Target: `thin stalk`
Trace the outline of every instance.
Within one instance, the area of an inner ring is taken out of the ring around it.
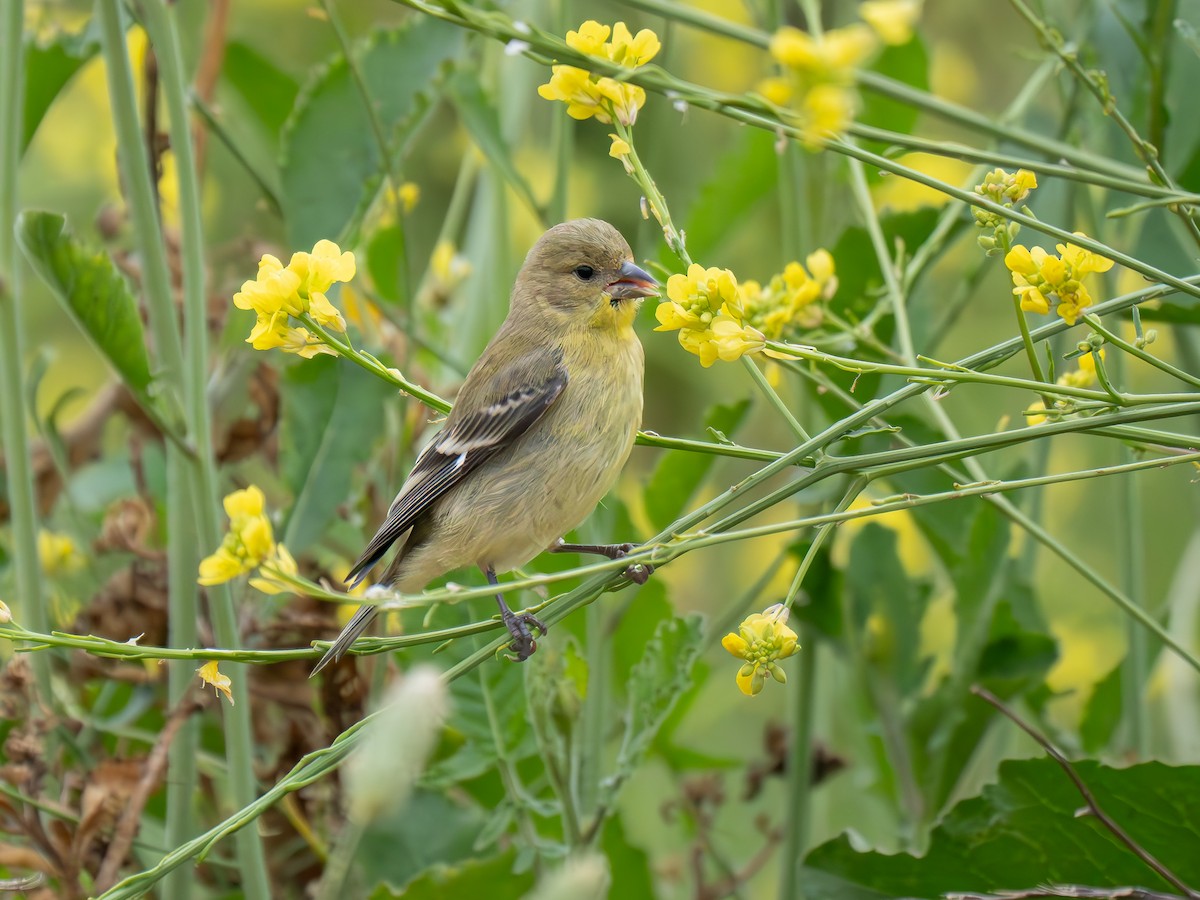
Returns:
[[[807,849],[811,815],[812,753],[817,687],[815,660],[817,649],[808,639],[809,629],[801,627],[798,633],[802,648],[793,716],[792,737],[787,767],[787,811],[781,857],[783,870],[780,885],[779,900],[803,900],[803,859]],[[798,567],[784,604],[790,608],[802,587],[805,576],[835,526],[827,525],[818,528]],[[834,511],[845,511],[866,486],[869,480],[860,477],[851,484]]]
[[[801,424],[791,412],[762,372],[755,361],[748,356],[742,356],[742,363],[762,395],[779,414],[790,428],[795,436],[803,442],[809,441],[810,437]]]
[[[197,540],[193,498],[190,491],[188,464],[176,448],[167,446],[167,494],[176,500],[167,506],[168,597],[172,600],[168,625],[168,642],[173,647],[192,647],[198,643],[195,573],[198,561],[195,549]],[[196,801],[199,722],[197,716],[187,716],[168,749],[168,766],[165,778],[166,784],[165,844],[170,847],[182,845],[196,833],[198,807]],[[168,708],[174,709],[196,685],[196,668],[190,661],[176,660],[168,666]],[[191,897],[196,883],[190,872],[177,870],[169,875],[164,883],[164,896],[186,900]],[[178,534],[189,539],[172,538]]]
[[[1118,347],[1130,355],[1194,387],[1200,388],[1200,378],[1174,366],[1125,340],[1102,324],[1097,316],[1089,314],[1084,316],[1085,321],[1098,333],[1105,337],[1106,341]]]
[[[206,377],[206,327],[203,279],[203,244],[200,232],[199,192],[195,176],[179,40],[162,0],[149,0],[142,7],[149,36],[159,51],[160,80],[171,120],[172,144],[178,160],[185,283],[185,317],[188,323],[189,348],[185,355],[176,323],[176,310],[150,170],[140,128],[119,0],[96,0],[96,17],[100,24],[120,164],[136,241],[143,263],[143,287],[155,343],[157,367],[166,390],[184,409],[197,455],[188,469],[199,537],[205,546],[215,547],[221,539],[216,513],[215,478],[207,404],[203,394]],[[226,713],[226,749],[232,801],[240,807],[252,801],[256,793],[249,695],[245,678],[233,677],[233,705]],[[270,894],[262,845],[253,829],[238,837],[238,845],[244,892],[252,900],[266,900]],[[225,585],[209,591],[211,613],[216,640],[227,647],[237,647],[239,638],[231,594]],[[170,609],[185,615],[196,601],[176,595],[168,598]],[[194,534],[174,533],[167,540],[188,542],[195,549]],[[168,504],[186,502],[186,497],[168,496]]]
[[[42,596],[41,575],[37,544],[38,528],[30,453],[26,437],[26,421],[22,367],[24,363],[24,332],[19,301],[21,282],[14,232],[17,206],[17,172],[20,159],[20,136],[23,130],[23,99],[24,45],[22,40],[24,0],[11,0],[3,6],[0,21],[0,420],[11,521],[13,558],[15,573],[15,607],[20,616],[39,630],[46,630],[48,615]],[[52,702],[50,658],[44,658],[33,662],[35,683],[43,704]]]

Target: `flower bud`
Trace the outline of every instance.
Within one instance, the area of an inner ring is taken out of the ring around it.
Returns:
[[[382,706],[363,739],[363,743],[347,763],[348,814],[357,824],[366,825],[405,803],[430,754],[435,747],[448,707],[447,687],[440,673],[431,666],[417,666],[389,689]]]
[[[567,858],[563,865],[543,878],[534,891],[528,895],[527,900],[602,900],[607,896],[611,880],[607,861],[596,852]]]

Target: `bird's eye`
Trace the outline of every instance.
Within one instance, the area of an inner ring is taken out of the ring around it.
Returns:
[[[580,265],[573,270],[574,274],[582,281],[587,281],[591,280],[594,274],[594,270],[591,266],[585,265]]]

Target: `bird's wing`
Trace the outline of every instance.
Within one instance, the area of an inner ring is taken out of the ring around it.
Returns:
[[[550,408],[567,384],[566,370],[557,363],[539,383],[528,385],[501,397],[483,408],[452,420],[421,453],[381,526],[347,576],[346,581],[352,586],[356,585],[396,540],[403,536],[434,503],[462,481],[470,472],[518,439]]]

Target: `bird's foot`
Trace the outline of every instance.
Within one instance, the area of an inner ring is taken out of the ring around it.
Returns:
[[[643,585],[647,582],[654,571],[654,565],[647,563],[633,563],[624,570],[625,577],[639,585]],[[613,545],[613,559],[620,559],[637,549],[637,545],[630,543]]]
[[[508,648],[513,655],[509,655],[509,659],[520,662],[526,660],[536,652],[537,644],[530,630],[535,627],[541,637],[548,633],[547,625],[531,613],[514,613],[506,607],[501,610],[501,619],[513,639]]]

